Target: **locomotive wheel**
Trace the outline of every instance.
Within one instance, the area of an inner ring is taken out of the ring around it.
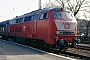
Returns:
[[[60,46],[59,52],[64,52],[69,48],[67,47],[63,45],[64,46]]]
[[[76,48],[76,42],[73,42],[71,46],[71,47]]]

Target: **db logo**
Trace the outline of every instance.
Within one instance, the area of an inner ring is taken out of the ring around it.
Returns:
[[[69,23],[65,23],[64,26],[65,29],[69,29],[70,28],[70,24]]]

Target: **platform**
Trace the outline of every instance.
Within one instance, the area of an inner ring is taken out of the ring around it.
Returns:
[[[64,57],[60,56],[62,57],[58,56],[50,55],[50,54],[43,52],[38,51],[34,49],[22,46],[21,46],[17,44],[11,43],[7,41],[4,41],[0,39],[0,60],[76,60],[71,58],[65,57]]]

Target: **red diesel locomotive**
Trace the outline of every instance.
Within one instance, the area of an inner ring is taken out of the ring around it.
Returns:
[[[76,20],[70,11],[62,8],[49,8],[47,9],[38,10],[22,15],[23,16],[18,16],[10,20],[9,21],[8,30],[7,34],[8,33],[9,40],[17,41],[17,42],[29,44],[35,46],[44,47],[45,49],[49,48],[47,49],[56,49],[63,50],[67,49],[70,45],[75,46],[77,42],[78,43],[81,41],[75,37],[77,37],[77,22]]]

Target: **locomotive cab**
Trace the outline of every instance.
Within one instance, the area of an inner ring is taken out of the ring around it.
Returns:
[[[67,46],[71,44],[74,48],[76,45],[76,43],[80,43],[80,39],[77,39],[77,22],[73,15],[70,11],[62,9],[60,10],[58,10],[54,11],[53,15],[54,13],[54,19],[56,27],[56,36],[55,37],[56,41],[56,45],[59,47],[60,46],[64,46],[64,48],[69,47]]]

